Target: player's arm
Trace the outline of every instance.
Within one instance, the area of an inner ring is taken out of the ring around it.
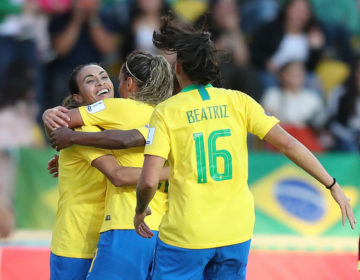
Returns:
[[[334,179],[330,176],[315,156],[303,145],[297,140],[285,131],[280,125],[277,124],[265,135],[264,140],[265,140],[273,145],[281,152],[296,164],[307,172],[325,186],[330,186],[334,183]],[[332,196],[339,205],[341,209],[343,226],[345,224],[347,216],[352,229],[354,229],[356,221],[351,207],[349,202],[350,200],[344,193],[339,184],[335,182],[335,183],[330,190]]]
[[[143,135],[137,129],[127,130],[106,130],[99,132],[90,132],[74,131],[71,129],[64,127],[62,127],[57,129],[50,133],[50,141],[52,146],[58,150],[60,150],[75,144],[87,146],[91,146],[99,148],[112,149],[124,149],[133,147],[144,146],[145,144],[145,139]]]
[[[92,165],[104,174],[112,183],[114,185],[118,187],[122,186],[133,185],[137,183],[141,173],[142,168],[131,167],[127,167],[121,166],[113,155],[104,155],[92,161]],[[160,170],[160,180],[168,180],[169,174],[169,167],[165,167]]]
[[[72,128],[77,127],[84,125],[79,109],[75,108],[75,109],[68,110],[67,108],[60,106],[59,106],[45,110],[42,117],[45,128],[48,136],[53,131],[58,128],[63,127],[68,127]]]
[[[148,226],[144,222],[145,217],[148,215],[147,211],[149,203],[153,198],[157,189],[161,172],[165,162],[164,158],[157,156],[149,155],[145,155],[145,159],[142,172],[137,185],[137,203],[135,212],[134,223],[135,228],[138,234],[146,238],[152,238],[153,234]]]

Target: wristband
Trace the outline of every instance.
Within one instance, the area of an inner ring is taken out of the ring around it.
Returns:
[[[325,186],[326,188],[330,190],[336,183],[337,182],[335,178],[333,176],[333,183],[329,186]]]

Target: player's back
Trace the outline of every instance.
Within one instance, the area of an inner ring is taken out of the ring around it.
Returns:
[[[168,244],[188,248],[210,248],[240,243],[251,238],[254,221],[253,199],[247,185],[248,172],[247,133],[251,132],[263,137],[267,131],[277,120],[270,121],[261,125],[264,113],[260,105],[246,95],[240,92],[216,88],[209,85],[205,87],[199,86],[191,86],[186,88],[180,93],[157,106],[155,114],[156,119],[164,122],[170,139],[159,140],[155,145],[161,145],[161,141],[169,141],[172,145],[168,156],[170,164],[169,210],[161,225],[160,238]],[[155,122],[155,129],[158,129]]]

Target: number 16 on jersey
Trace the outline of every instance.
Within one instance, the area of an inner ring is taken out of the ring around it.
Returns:
[[[216,130],[212,132],[208,138],[207,144],[208,146],[208,158],[210,174],[213,180],[220,181],[232,179],[232,158],[230,152],[224,149],[220,150],[216,150],[216,142],[218,138],[223,137],[231,136],[231,132],[230,129],[226,129],[222,130]],[[193,134],[193,138],[195,142],[196,154],[197,165],[198,179],[198,183],[207,183],[207,169],[205,149],[204,136],[202,132],[198,132]],[[224,173],[218,173],[217,158],[221,157],[224,161]]]

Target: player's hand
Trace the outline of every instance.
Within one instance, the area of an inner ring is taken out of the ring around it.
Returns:
[[[0,218],[1,216],[0,223],[0,238],[6,238],[10,235],[14,228],[14,215],[13,211],[11,207],[5,198],[5,197],[0,194]]]
[[[48,169],[50,174],[52,174],[52,177],[57,178],[58,176],[58,162],[59,156],[55,154],[48,162],[48,166],[47,169]]]
[[[45,126],[52,130],[52,131],[56,129],[56,128],[63,127],[63,126],[68,127],[68,123],[70,120],[69,116],[66,114],[70,111],[64,107],[60,106],[55,107],[50,109],[47,109],[43,114],[42,118]]]
[[[59,151],[72,145],[73,144],[72,140],[72,136],[73,136],[75,132],[71,129],[66,127],[60,127],[51,132],[50,137],[50,142],[52,147],[58,151]]]
[[[146,207],[148,208],[144,211],[146,212],[140,213],[141,214],[136,213],[134,219],[134,224],[136,232],[141,236],[145,238],[151,238],[155,235],[154,234],[146,224],[144,220],[146,216],[151,215],[151,211],[150,207]]]
[[[346,197],[345,193],[343,191],[340,186],[336,183],[331,189],[331,194],[332,196],[339,205],[341,210],[342,216],[342,223],[344,227],[346,222],[346,216],[349,221],[352,229],[356,228],[355,227],[356,220],[354,216],[352,208],[350,204],[350,198]]]

